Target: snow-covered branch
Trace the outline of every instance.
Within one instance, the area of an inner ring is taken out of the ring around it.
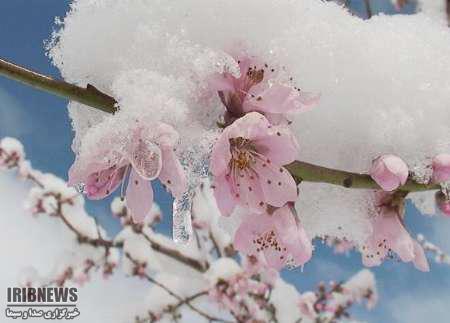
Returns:
[[[0,74],[6,77],[65,98],[79,102],[83,104],[105,112],[112,113],[117,112],[117,101],[113,98],[89,84],[86,89],[63,81],[54,80],[47,76],[32,71],[2,59],[0,59]],[[378,189],[379,185],[367,174],[361,174],[338,170],[299,161],[296,161],[286,167],[299,184],[303,181],[325,183],[342,186],[347,188]],[[439,186],[433,183],[427,184],[419,183],[410,178],[409,181],[399,189],[412,192],[416,191],[433,190],[439,189]]]

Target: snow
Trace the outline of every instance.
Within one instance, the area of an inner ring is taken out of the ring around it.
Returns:
[[[272,291],[271,298],[276,310],[278,321],[281,323],[290,323],[295,322],[301,316],[306,322],[307,318],[302,315],[299,308],[298,304],[299,304],[300,295],[294,286],[290,285],[280,278],[278,278],[276,282]]]
[[[378,293],[376,287],[376,283],[374,274],[369,270],[363,269],[350,278],[347,282],[342,285],[344,289],[350,292],[352,299],[359,302],[363,300],[366,296],[368,291],[371,291],[371,295],[367,304],[367,308],[373,308],[377,301],[378,297]]]
[[[231,258],[220,258],[213,262],[208,270],[205,274],[205,276],[209,282],[211,286],[214,286],[218,281],[223,280],[227,280],[235,275],[243,273],[243,270],[237,262]]]
[[[409,166],[420,171],[434,154],[448,152],[450,144],[449,111],[447,104],[450,100],[450,48],[448,27],[430,13],[433,0],[422,1],[422,13],[412,15],[376,16],[369,20],[361,20],[334,3],[314,0],[292,1],[287,0],[245,1],[169,0],[140,1],[76,0],[49,45],[49,55],[66,80],[81,85],[92,84],[118,99],[120,110],[113,117],[72,102],[69,109],[75,132],[73,148],[77,154],[84,154],[98,146],[101,137],[115,138],[115,145],[120,145],[136,122],[152,127],[153,122],[162,121],[173,126],[180,134],[181,141],[177,152],[189,172],[190,182],[196,185],[205,174],[203,167],[216,134],[215,124],[224,109],[217,96],[208,86],[208,79],[213,73],[228,70],[237,73],[235,63],[228,54],[242,47],[271,65],[278,66],[303,90],[321,94],[320,107],[296,117],[293,127],[301,145],[300,159],[321,165],[359,172],[366,172],[374,158],[381,154],[396,154],[406,161]],[[311,237],[329,235],[361,241],[370,231],[367,209],[371,191],[350,192],[327,185],[302,184],[298,206],[301,219]]]

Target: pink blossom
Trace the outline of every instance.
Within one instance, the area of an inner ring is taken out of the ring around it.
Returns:
[[[227,110],[226,119],[226,123],[230,124],[235,120],[243,116],[247,113],[256,111],[263,114],[273,123],[278,123],[285,120],[288,114],[306,110],[316,105],[320,96],[313,96],[285,82],[281,82],[277,70],[261,62],[254,57],[240,55],[236,60],[239,66],[240,72],[240,77],[236,78],[230,73],[215,74],[211,81],[211,87],[218,92],[220,98]]]
[[[242,263],[243,268],[246,273],[250,276],[259,275],[261,282],[265,283],[272,286],[274,285],[279,276],[278,271],[268,266],[265,258],[260,252],[256,255],[247,255],[243,258]]]
[[[211,159],[210,168],[214,178],[213,187],[216,200],[222,215],[229,215],[237,204],[247,207],[254,211],[263,212],[267,204],[276,207],[280,207],[291,201],[295,201],[297,197],[297,187],[293,178],[283,166],[292,162],[298,157],[298,144],[294,136],[287,127],[270,125],[266,118],[258,113],[252,112],[239,119],[224,130],[213,149]]]
[[[222,307],[232,312],[239,322],[263,322],[258,320],[254,317],[260,314],[260,308],[261,309],[267,306],[265,296],[268,290],[268,285],[259,281],[252,279],[245,274],[247,273],[240,273],[230,277],[227,279],[221,279],[209,290],[208,294],[211,299]]]
[[[408,178],[409,170],[408,172],[408,167],[403,160],[396,156],[392,155],[384,155],[375,159],[370,170],[370,175],[381,188],[385,191],[392,191],[405,184]]]
[[[308,318],[312,320],[315,320],[318,315],[315,309],[315,306],[317,301],[317,297],[315,293],[311,292],[306,292],[300,295],[299,306],[300,312]]]
[[[312,247],[311,242],[300,223],[289,206],[285,206],[276,210],[271,214],[267,213],[259,214],[250,214],[245,216],[235,234],[234,245],[237,250],[248,255],[260,255],[264,256],[267,265],[278,270],[289,264],[296,266],[303,265],[311,258],[312,252]]]
[[[439,210],[443,215],[448,216],[450,217],[450,198],[444,193],[440,191],[437,191],[435,195],[436,204]]]
[[[388,257],[393,253],[397,254],[403,262],[413,262],[416,268],[423,271],[428,271],[428,264],[421,246],[414,240],[411,237],[405,228],[402,221],[403,213],[403,198],[383,192],[378,192],[376,196],[377,215],[372,220],[372,226],[373,232],[361,248],[363,264],[370,267],[379,265]]]
[[[432,170],[433,168],[432,180],[434,183],[438,183],[445,182],[449,180],[450,180],[450,154],[440,154],[436,156],[435,156],[432,161]]]
[[[141,222],[150,211],[153,203],[153,192],[150,182],[157,178],[169,189],[174,196],[179,197],[184,191],[186,187],[186,179],[183,169],[174,152],[174,146],[178,138],[177,132],[167,124],[160,123],[151,129],[151,134],[143,128],[136,128],[130,135],[130,139],[121,150],[108,148],[108,144],[99,143],[99,151],[91,151],[86,154],[79,155],[69,171],[69,185],[81,183],[85,184],[85,191],[88,198],[93,199],[102,199],[109,195],[121,185],[123,187],[128,177],[128,184],[126,190],[126,204],[135,221]]]

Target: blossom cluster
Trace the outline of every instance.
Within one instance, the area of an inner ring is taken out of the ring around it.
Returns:
[[[186,316],[197,322],[215,321],[236,323],[313,321],[312,317],[303,311],[304,295],[283,280],[273,265],[282,263],[275,258],[272,264],[270,253],[241,254],[241,262],[237,263],[231,237],[217,225],[221,212],[210,199],[214,193],[205,182],[196,191],[192,216],[195,241],[190,242],[186,245],[175,244],[171,239],[157,232],[157,224],[162,218],[161,211],[155,202],[143,221],[136,222],[132,211],[120,197],[116,197],[111,204],[111,214],[119,219],[122,229],[114,238],[110,238],[106,230],[85,211],[83,195],[67,185],[65,181],[51,174],[42,173],[32,168],[26,159],[22,145],[15,139],[7,138],[0,141],[0,162],[10,170],[18,170],[19,177],[33,183],[26,202],[26,207],[36,221],[46,218],[59,223],[71,242],[70,246],[58,259],[49,259],[55,268],[45,275],[30,266],[21,273],[20,283],[24,286],[64,286],[70,284],[89,285],[98,277],[97,272],[104,280],[123,272],[130,277],[149,282],[148,300],[144,300],[134,315],[136,323],[177,321]],[[342,293],[338,301],[338,293],[333,294],[336,309],[342,308],[346,310],[354,303],[366,298],[376,302],[376,291],[372,274],[366,270],[357,274],[347,282],[340,284]],[[293,228],[292,223],[285,223],[293,216],[288,205],[274,211],[281,226],[288,225]],[[258,219],[262,228],[272,221]],[[256,220],[249,214],[245,221]],[[270,217],[267,213],[253,216]],[[248,230],[249,223],[240,230]],[[347,314],[335,319],[344,319]]]
[[[320,323],[332,323],[337,322],[341,319],[347,319],[351,316],[348,310],[354,302],[359,303],[366,299],[367,308],[372,308],[377,301],[378,296],[376,288],[374,284],[374,278],[372,273],[366,270],[362,270],[348,281],[344,283],[330,282],[328,288],[324,282],[319,283],[315,292],[306,292],[301,295],[299,307],[304,315],[315,322]]]
[[[278,75],[278,69],[243,51],[233,57],[239,69],[239,76],[227,71],[210,75],[208,89],[216,92],[222,104],[223,113],[217,123],[220,129],[211,151],[208,170],[211,176],[213,195],[221,215],[226,217],[239,212],[240,224],[234,235],[234,247],[243,254],[260,257],[271,267],[279,270],[286,266],[301,266],[311,259],[313,248],[295,206],[298,196],[297,182],[285,166],[299,159],[299,146],[296,137],[290,128],[290,118],[295,114],[312,108],[318,101],[319,97],[305,93],[290,82],[282,81]],[[182,166],[182,159],[176,152],[179,136],[176,130],[168,124],[160,122],[147,127],[137,121],[129,130],[128,138],[122,138],[121,145],[108,147],[109,137],[102,137],[97,146],[103,148],[78,155],[69,173],[69,185],[79,184],[89,199],[103,199],[119,187],[129,212],[136,223],[142,222],[152,209],[153,201],[153,191],[149,182],[158,179],[177,200],[174,205],[174,224],[176,216],[186,217],[191,221],[192,190],[197,189],[189,177],[189,170]],[[428,271],[428,264],[421,246],[409,234],[403,225],[404,201],[408,191],[401,189],[413,175],[404,161],[398,156],[388,154],[375,158],[368,173],[380,187],[380,191],[373,193],[373,213],[370,219],[372,232],[364,241],[357,244],[362,254],[363,263],[368,266],[379,265],[383,260],[396,254],[402,261],[414,263],[419,270]],[[431,184],[442,184],[450,179],[450,154],[440,154],[434,157],[430,165],[431,175],[428,179],[420,179]],[[450,213],[450,199],[448,190],[443,187],[436,195],[437,206],[445,215]]]

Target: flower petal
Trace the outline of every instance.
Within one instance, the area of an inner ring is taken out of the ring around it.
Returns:
[[[277,231],[277,236],[292,257],[296,266],[303,265],[311,259],[313,247],[312,248],[311,240],[308,238],[304,229],[296,219],[294,215],[288,206],[285,206],[275,211],[273,215],[275,222],[275,227]]]
[[[248,171],[237,171],[239,172],[235,175],[236,179],[236,185],[235,189],[239,195],[236,196],[239,201],[239,204],[243,205],[247,207],[251,210],[259,213],[264,211],[266,199],[265,198],[258,179],[258,175],[256,173],[252,173]]]
[[[270,218],[264,214],[248,214],[243,217],[239,227],[235,233],[233,245],[239,251],[248,255],[257,255],[257,247],[253,242],[258,236],[266,231],[270,228],[271,224]]]
[[[214,194],[217,205],[220,211],[223,216],[230,216],[235,207],[237,202],[235,196],[231,190],[231,184],[227,180],[225,175],[221,175],[223,176],[215,177],[213,185]]]
[[[126,192],[126,204],[135,222],[142,222],[149,213],[151,209],[153,202],[153,190],[149,181],[143,178],[133,169],[131,172]]]
[[[228,73],[215,73],[210,78],[208,83],[212,91],[235,91],[235,89],[234,85],[235,81],[232,75]]]
[[[319,101],[320,95],[313,96],[310,94],[301,92],[288,85],[276,83],[271,85],[265,86],[265,89],[255,89],[251,91],[253,95],[248,97],[248,99],[244,103],[244,111],[257,111],[265,113],[283,114],[303,111],[308,110],[315,106]]]
[[[126,172],[127,166],[122,166],[121,168],[111,167],[107,169],[92,173],[88,176],[85,184],[85,188],[86,196],[90,199],[99,200],[97,199],[102,199],[111,194],[119,185],[123,180]]]
[[[276,165],[269,159],[264,160],[262,158],[257,158],[253,167],[258,176],[258,180],[262,189],[264,196],[264,201],[269,204],[276,207],[282,207],[288,202],[296,201],[297,197],[297,187],[293,178],[285,168]]]
[[[267,136],[263,138],[252,141],[256,147],[256,151],[260,154],[264,155],[269,159],[275,164],[280,165],[286,165],[292,162],[298,158],[299,146],[297,141],[295,137],[288,127],[280,126],[278,127],[272,127],[270,128]]]
[[[252,140],[260,139],[265,137],[269,134],[267,130],[270,126],[270,124],[266,118],[262,114],[255,112],[249,112],[245,116],[238,119],[231,125],[227,127],[224,131],[227,135],[229,139],[234,138],[242,138]]]

